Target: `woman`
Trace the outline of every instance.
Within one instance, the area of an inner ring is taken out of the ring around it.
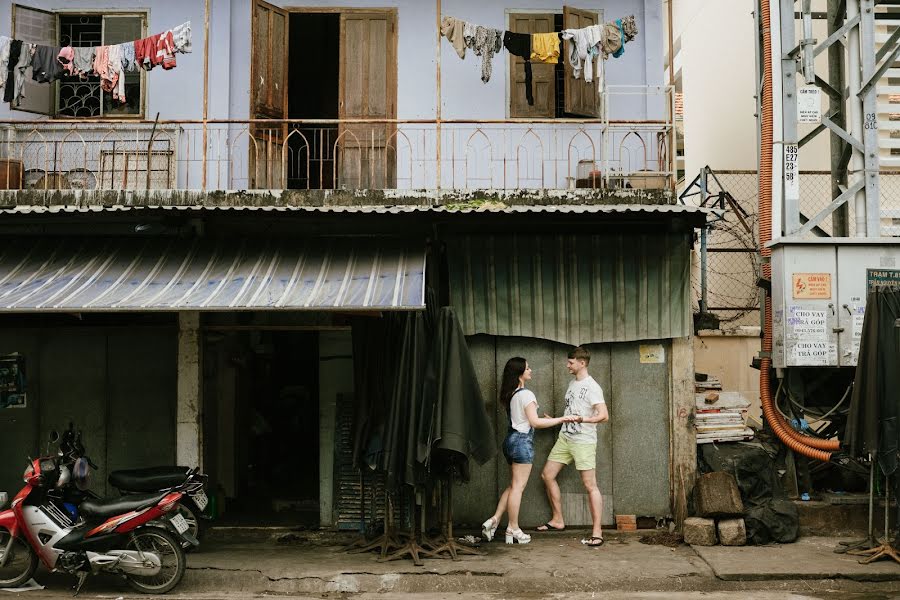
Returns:
[[[534,429],[554,427],[575,419],[575,417],[552,418],[538,418],[537,400],[534,393],[524,387],[532,376],[532,371],[525,358],[515,357],[508,360],[504,368],[499,396],[500,402],[507,410],[510,421],[508,432],[503,444],[503,451],[511,470],[511,482],[501,495],[494,515],[484,522],[482,532],[487,541],[492,540],[503,514],[508,510],[509,516],[505,537],[506,544],[525,544],[531,542],[531,537],[523,532],[519,526],[518,520],[522,495],[530,473],[534,457]]]

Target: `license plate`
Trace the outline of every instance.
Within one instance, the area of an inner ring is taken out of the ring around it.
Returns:
[[[201,490],[190,496],[200,511],[204,511],[207,506],[209,501],[205,491],[201,489]]]
[[[170,518],[172,524],[175,528],[180,535],[189,529],[189,525],[185,519],[182,515],[178,514]]]

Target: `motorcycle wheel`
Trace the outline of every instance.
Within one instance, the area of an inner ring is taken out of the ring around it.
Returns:
[[[186,566],[185,556],[180,544],[173,537],[170,533],[158,527],[148,527],[137,530],[128,542],[127,549],[157,553],[162,564],[159,574],[148,576],[126,574],[129,585],[138,592],[148,594],[163,594],[169,592],[179,584],[184,574]]]
[[[12,545],[10,558],[5,567],[0,567],[0,588],[10,588],[19,587],[31,579],[38,565],[38,557],[31,547],[22,538],[16,538]],[[5,530],[0,530],[0,550],[4,550],[9,542],[10,536],[9,532]]]

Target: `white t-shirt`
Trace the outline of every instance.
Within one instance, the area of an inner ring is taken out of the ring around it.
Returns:
[[[537,403],[535,394],[529,390],[524,388],[514,393],[510,401],[510,416],[512,428],[523,433],[527,433],[532,429],[525,412],[525,407],[532,403]]]
[[[605,403],[602,388],[590,375],[589,376],[580,381],[573,379],[569,385],[565,397],[566,404],[564,415],[575,415],[585,417],[592,417],[594,405]],[[597,439],[596,430],[597,423],[583,423],[572,422],[563,424],[561,434],[574,443],[596,443]]]

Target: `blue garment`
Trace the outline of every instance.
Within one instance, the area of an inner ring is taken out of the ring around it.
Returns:
[[[622,19],[617,19],[615,22],[619,30],[621,38],[621,46],[617,51],[613,53],[613,57],[617,58],[624,54],[626,41],[622,23]]]
[[[534,458],[534,428],[530,429],[528,433],[520,432],[510,427],[507,435],[503,443],[503,452],[509,464],[515,463],[520,464],[533,464]]]

